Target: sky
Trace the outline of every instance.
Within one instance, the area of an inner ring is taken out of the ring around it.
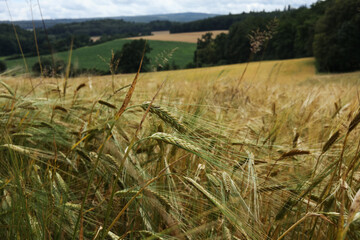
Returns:
[[[222,0],[106,0],[108,1],[100,0],[0,0],[0,20],[32,20],[32,11],[34,19],[41,19],[40,15],[39,4],[44,18],[45,19],[70,18],[83,18],[102,17],[147,15],[169,13],[196,12],[222,14],[227,14],[231,12],[233,14],[252,11],[269,11],[277,9],[282,9],[286,6],[298,7],[304,5],[309,6],[317,0]]]

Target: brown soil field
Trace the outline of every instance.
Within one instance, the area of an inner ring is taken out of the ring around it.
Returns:
[[[171,35],[169,31],[162,31],[152,32],[153,35],[147,36],[143,36],[128,38],[129,39],[141,39],[139,38],[150,40],[171,41],[186,42],[193,43],[197,43],[197,39],[202,37],[201,36],[206,33],[209,32],[213,33],[214,38],[215,37],[220,34],[223,33],[228,33],[228,30],[217,30],[215,31],[204,31],[198,32],[178,33],[172,34]]]
[[[100,40],[101,36],[92,36],[94,37],[90,37],[90,40],[94,42],[98,42],[96,41]]]

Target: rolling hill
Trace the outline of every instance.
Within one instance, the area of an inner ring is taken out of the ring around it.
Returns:
[[[93,46],[88,46],[80,48],[74,50],[72,56],[72,62],[75,67],[80,68],[95,68],[99,70],[105,71],[109,70],[108,63],[111,57],[111,51],[121,50],[122,46],[126,43],[132,40],[119,39]],[[152,50],[149,56],[152,64],[155,69],[158,64],[163,64],[167,59],[171,62],[173,61],[177,65],[182,68],[192,61],[194,52],[196,48],[196,44],[192,43],[163,41],[154,41],[150,40],[148,42]],[[5,60],[9,69],[17,66],[24,66],[23,59],[16,59],[14,60]],[[60,52],[55,54],[55,58],[61,59],[67,62],[68,56],[68,52]],[[37,57],[30,57],[25,59],[30,67],[37,61]],[[172,56],[168,55],[173,51]],[[47,55],[43,57],[50,57]]]
[[[44,22],[47,27],[51,27],[57,24],[65,24],[79,22],[83,22],[95,20],[112,19],[116,19],[120,20],[121,19],[125,21],[143,23],[148,23],[152,21],[160,21],[183,22],[190,22],[213,17],[219,15],[215,14],[200,13],[190,12],[184,13],[162,14],[147,15],[133,16],[120,16],[101,18],[78,18],[56,19],[45,19]],[[25,29],[33,29],[32,21],[22,20],[24,21],[14,21],[14,24],[19,26]],[[42,20],[35,20],[34,23],[36,28],[43,28]],[[0,21],[0,23],[11,23],[8,21]]]

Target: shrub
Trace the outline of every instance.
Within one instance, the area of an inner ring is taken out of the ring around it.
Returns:
[[[142,72],[150,71],[149,70],[150,59],[146,56],[152,50],[149,45],[145,40],[141,39],[139,40],[135,40],[128,43],[124,44],[122,50],[115,53],[111,63],[112,69],[113,72],[130,73],[137,72],[139,67],[140,62],[144,51],[144,46],[145,48],[145,53],[142,65]],[[145,45],[146,43],[146,48]]]
[[[32,70],[35,75],[40,75],[42,70],[43,76],[47,77],[51,77],[58,76],[64,74],[65,74],[67,65],[65,63],[63,60],[59,60],[59,59],[53,61],[49,58],[43,58],[42,60],[41,58],[41,63],[42,69],[40,67],[39,61],[32,66]],[[71,65],[71,73],[73,72],[72,67]]]
[[[7,67],[4,61],[0,61],[0,73],[5,72],[7,68]]]
[[[185,66],[185,69],[197,68],[196,67],[195,63],[191,62],[190,62]]]

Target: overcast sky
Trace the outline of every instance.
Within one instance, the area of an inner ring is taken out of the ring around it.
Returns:
[[[45,19],[68,18],[81,18],[100,17],[145,15],[167,13],[196,12],[224,14],[233,13],[232,14],[251,11],[260,11],[264,10],[269,11],[277,9],[283,9],[285,5],[290,5],[294,7],[305,5],[309,6],[317,0],[224,0],[109,0],[105,1],[101,0],[0,0],[0,20],[10,20],[9,12],[6,3],[8,4],[13,20],[31,20],[31,14],[30,7],[32,4],[34,19],[40,19],[40,15],[39,11],[38,2],[39,1],[43,15]]]

